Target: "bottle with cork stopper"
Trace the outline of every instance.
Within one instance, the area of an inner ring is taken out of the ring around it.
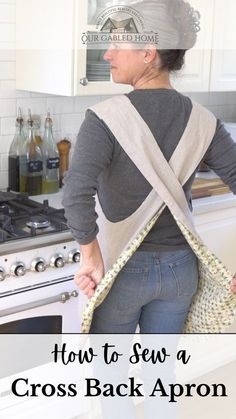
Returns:
[[[59,153],[55,141],[54,142],[53,130],[52,128],[53,124],[49,109],[45,121],[45,128],[42,145],[41,146],[43,153],[43,176],[42,189],[42,193],[46,194],[51,193],[55,193],[59,191]]]
[[[33,120],[31,116],[31,112],[29,109],[28,116],[28,133],[27,138],[23,145],[21,154],[20,159],[20,192],[26,192],[30,195],[38,195],[42,193],[42,171],[43,167],[42,154],[41,150],[35,139],[33,124]]]

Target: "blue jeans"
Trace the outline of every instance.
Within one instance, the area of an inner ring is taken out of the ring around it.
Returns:
[[[193,297],[197,289],[198,283],[198,271],[197,258],[189,246],[185,249],[170,251],[159,251],[155,252],[143,251],[137,251],[130,259],[118,275],[112,288],[105,300],[95,311],[90,331],[90,333],[135,333],[137,327],[139,324],[140,333],[174,333],[178,334],[182,332],[184,323]]]

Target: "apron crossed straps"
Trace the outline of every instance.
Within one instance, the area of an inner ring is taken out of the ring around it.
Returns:
[[[181,230],[190,243],[189,236],[198,243],[202,243],[195,229],[192,216],[182,187],[196,169],[207,150],[215,133],[216,127],[216,119],[209,111],[194,102],[187,126],[169,162],[167,162],[148,126],[126,96],[118,96],[98,104],[91,108],[107,125],[121,146],[143,175],[151,185],[153,189],[141,205],[132,215],[117,223],[112,223],[106,218],[98,199],[96,205],[99,229],[98,240],[100,245],[105,267],[105,275],[97,287],[94,295],[88,302],[82,317],[82,332],[88,333],[91,323],[94,309],[102,302],[108,293],[117,275],[140,245],[159,217],[167,204]]]

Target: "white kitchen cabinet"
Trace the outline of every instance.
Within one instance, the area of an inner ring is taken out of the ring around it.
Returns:
[[[236,245],[236,197],[231,193],[227,194],[194,200],[193,199],[194,213],[194,217],[196,228],[199,234],[208,247],[217,255],[232,273],[236,272],[235,243]]]
[[[190,2],[193,7],[200,12],[201,17],[200,21],[201,31],[198,33],[196,45],[190,50],[186,52],[185,61],[185,65],[182,71],[176,73],[176,75],[172,76],[172,82],[175,88],[180,91],[185,91],[189,92],[194,91],[209,91],[210,64],[211,60],[211,49],[213,25],[212,12],[214,4],[214,0],[191,0]]]
[[[17,41],[16,62],[16,89],[67,96],[80,95],[103,95],[125,93],[132,89],[130,86],[113,83],[110,78],[109,68],[102,65],[104,72],[99,67],[103,61],[103,51],[89,50],[81,46],[81,33],[95,29],[95,22],[91,21],[93,1],[85,0],[27,0],[16,0],[16,37]],[[196,46],[186,53],[186,63],[184,69],[172,77],[173,86],[179,91],[202,91],[215,90],[233,90],[236,86],[236,53],[227,50],[211,51],[212,42],[223,47],[230,44],[235,8],[234,0],[227,0],[227,7],[224,7],[222,0],[191,0],[192,6],[201,12],[201,29]],[[89,71],[97,65],[98,71]]]
[[[236,28],[235,24],[236,8],[236,4],[235,0],[226,0],[226,3],[222,0],[215,0],[214,24],[213,37],[211,69],[211,77],[210,90],[215,91],[223,91],[236,90]]]
[[[73,0],[62,0],[58,1],[54,0],[16,0],[16,88],[29,91],[66,95],[72,95],[74,92],[73,84],[74,60],[74,21],[75,5]]]
[[[22,90],[69,96],[78,95],[121,93],[131,90],[129,86],[120,85],[112,83],[109,76],[109,81],[101,81],[105,77],[101,76],[101,80],[95,82],[91,81],[84,87],[81,83],[87,76],[87,69],[88,63],[86,47],[81,48],[80,44],[81,34],[91,28],[88,24],[88,0],[16,0],[16,88]],[[89,59],[96,59],[100,51],[94,51],[94,54],[89,51]]]

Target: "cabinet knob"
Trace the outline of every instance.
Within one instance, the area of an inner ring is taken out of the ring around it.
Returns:
[[[26,268],[23,262],[17,262],[11,266],[11,274],[15,276],[24,276],[26,272]]]
[[[79,250],[75,249],[71,251],[68,256],[68,261],[71,263],[76,263],[80,262],[80,254]]]
[[[61,268],[64,267],[65,262],[64,258],[62,254],[55,254],[50,260],[50,266],[57,268]]]
[[[31,264],[31,269],[36,272],[41,272],[45,271],[46,267],[46,263],[44,259],[42,258],[37,258],[33,260]]]
[[[84,86],[86,86],[88,83],[88,79],[85,77],[80,79],[80,84]]]
[[[3,267],[0,267],[0,281],[4,281],[6,276],[6,273]]]

